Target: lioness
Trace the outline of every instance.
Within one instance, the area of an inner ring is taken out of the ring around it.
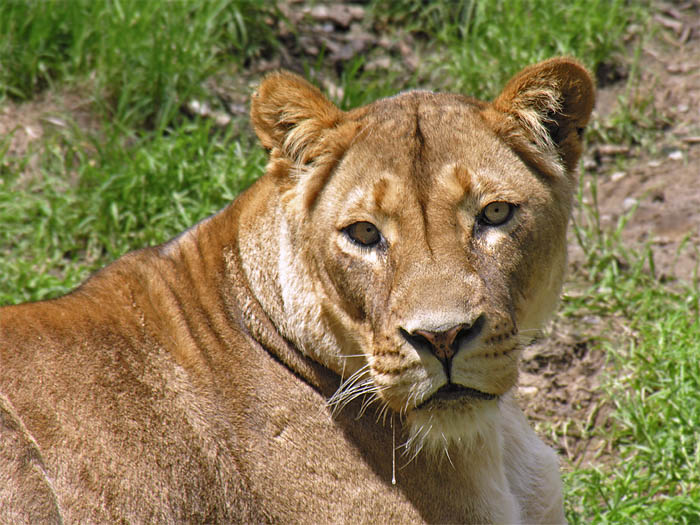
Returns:
[[[519,350],[548,316],[557,302],[565,266],[565,237],[583,132],[593,105],[593,86],[588,72],[573,59],[557,58],[523,69],[490,104],[455,94],[410,91],[343,113],[305,80],[286,71],[267,75],[252,101],[251,118],[258,137],[271,154],[266,174],[228,207],[165,244],[132,252],[100,271],[71,293],[56,300],[0,308],[0,523],[365,522],[564,522],[557,457],[532,431],[513,399]]]

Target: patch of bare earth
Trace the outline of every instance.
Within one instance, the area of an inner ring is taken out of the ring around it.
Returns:
[[[618,144],[592,145],[584,155],[589,187],[594,174],[597,178],[597,203],[602,227],[613,229],[622,215],[630,217],[621,235],[630,250],[651,249],[656,276],[668,280],[689,281],[697,274],[700,260],[700,0],[656,4],[653,19],[653,36],[643,44],[638,85],[629,93],[624,83],[601,89],[594,117],[603,120],[619,108],[619,98],[624,94],[628,101],[643,100],[651,103],[644,111],[664,124],[664,132],[655,134],[652,143],[643,147]],[[555,319],[546,336],[524,351],[519,393],[521,405],[546,439],[576,466],[613,460],[616,451],[593,431],[609,424],[610,406],[604,401],[601,383],[606,361],[600,342],[614,339],[618,345],[634,335],[626,331],[624,319],[594,317],[573,319],[560,317]],[[581,274],[583,253],[572,237],[570,273],[573,283]]]
[[[41,93],[30,101],[18,102],[7,100],[0,106],[0,138],[7,143],[0,142],[0,151],[4,151],[4,159],[0,156],[0,162],[8,163],[15,159],[27,158],[27,162],[22,169],[21,176],[24,180],[39,175],[38,160],[41,150],[36,147],[46,136],[74,129],[85,131],[99,129],[99,118],[94,112],[90,98],[79,90],[67,91],[47,91]]]

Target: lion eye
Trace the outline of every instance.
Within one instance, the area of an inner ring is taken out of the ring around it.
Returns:
[[[485,223],[493,226],[500,225],[508,221],[511,217],[515,208],[512,204],[504,202],[492,202],[483,208],[480,218]]]
[[[362,222],[357,222],[350,225],[343,230],[350,238],[351,240],[360,245],[370,247],[378,244],[381,239],[381,235],[376,226],[369,222],[361,221]]]

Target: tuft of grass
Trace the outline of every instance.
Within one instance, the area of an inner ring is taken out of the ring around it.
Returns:
[[[381,98],[395,95],[397,91],[398,73],[390,71],[363,71],[364,57],[356,57],[343,68],[339,78],[340,96],[329,93],[330,99],[342,109],[347,110],[362,106]],[[404,88],[415,87],[415,78],[413,79],[406,79],[401,83]]]
[[[629,61],[629,70],[624,93],[618,96],[617,103],[614,110],[605,120],[601,119],[594,120],[587,133],[589,140],[608,143],[635,145],[641,145],[653,152],[656,148],[657,138],[669,127],[671,120],[668,116],[662,113],[655,104],[654,90],[658,86],[648,86],[642,85],[640,60],[645,38],[641,38],[635,47],[633,55]]]
[[[526,0],[482,2],[472,1],[462,1],[464,5],[459,23],[452,26],[449,47],[452,59],[445,67],[456,76],[467,91],[494,97],[505,81],[525,64],[542,60],[554,55],[570,55],[578,58],[593,70],[616,51],[620,51],[628,21],[637,19],[642,15],[638,12],[643,3],[630,4],[622,0],[575,0],[568,2],[554,3],[543,0]]]
[[[601,64],[623,49],[624,35],[629,25],[646,17],[648,1],[630,3],[624,0],[569,0],[565,2],[552,2],[545,0],[495,0],[491,1],[467,0],[427,3],[421,0],[375,0],[372,5],[375,16],[389,26],[399,22],[404,30],[411,31],[431,42],[437,59],[429,60],[431,83],[441,86],[446,78],[450,79],[449,87],[477,97],[490,98],[498,94],[504,83],[525,65],[557,55],[575,56],[594,71]]]
[[[277,43],[268,21],[277,17],[277,9],[262,0],[215,0],[204,2],[160,2],[136,0],[6,0],[0,4],[0,94],[24,100],[64,80],[68,81],[89,73],[94,87],[94,98],[110,117],[127,126],[162,128],[169,124],[183,103],[201,90],[200,84],[219,67],[223,59],[241,64]]]
[[[590,312],[598,316],[624,318],[625,334],[610,334],[602,344],[609,361],[604,387],[607,401],[613,406],[609,427],[592,430],[595,436],[604,439],[615,454],[614,460],[597,466],[576,469],[565,474],[567,513],[570,523],[656,523],[671,520],[675,523],[696,523],[700,510],[700,371],[696,358],[700,350],[700,287],[697,282],[672,287],[656,279],[651,251],[632,252],[624,247],[620,236],[628,217],[623,217],[613,232],[601,229],[596,204],[596,183],[592,178],[590,206],[582,203],[583,190],[579,192],[580,213],[573,227],[577,240],[586,255],[585,268],[588,285],[586,292],[575,297],[565,297],[565,310],[571,312]]]
[[[94,153],[86,154],[89,148],[78,132],[62,138],[53,137],[39,160],[41,177],[21,177],[15,174],[0,178],[0,253],[15,254],[0,258],[0,303],[5,304],[56,296],[73,288],[90,273],[131,249],[165,241],[225,205],[257,178],[265,161],[265,152],[243,136],[234,141],[230,133],[216,133],[211,128],[211,123],[196,121],[173,130],[170,134],[144,139],[126,148],[122,139],[103,144]],[[0,166],[6,165],[12,173],[12,160],[0,158]]]
[[[607,430],[604,435],[609,445],[617,454],[616,462],[608,465],[575,470],[565,475],[570,522],[657,523],[666,522],[671,516],[674,523],[696,523],[700,511],[700,370],[697,365],[697,356],[700,351],[700,319],[698,315],[700,290],[697,286],[687,286],[675,291],[660,285],[650,277],[644,278],[637,275],[621,275],[619,289],[625,292],[617,297],[620,304],[612,310],[624,309],[629,320],[629,328],[634,335],[626,343],[610,342],[605,345],[612,366],[605,388],[614,407],[611,430]],[[589,295],[594,302],[596,295]]]

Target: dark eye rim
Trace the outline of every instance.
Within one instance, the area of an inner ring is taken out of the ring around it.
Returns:
[[[518,206],[515,204],[504,201],[493,201],[484,206],[478,216],[478,219],[480,223],[486,226],[500,226],[508,222],[513,216]],[[502,221],[498,222],[494,222],[489,220],[486,216],[485,212],[486,208],[492,204],[497,204],[504,204],[508,206],[508,213]]]
[[[378,227],[372,223],[368,221],[356,221],[341,229],[344,235],[354,244],[362,248],[370,249],[378,247],[384,245],[385,243],[384,237]],[[360,224],[367,224],[372,226],[376,230],[377,234],[377,240],[372,243],[364,243],[356,238],[350,233],[350,229],[355,226]]]

